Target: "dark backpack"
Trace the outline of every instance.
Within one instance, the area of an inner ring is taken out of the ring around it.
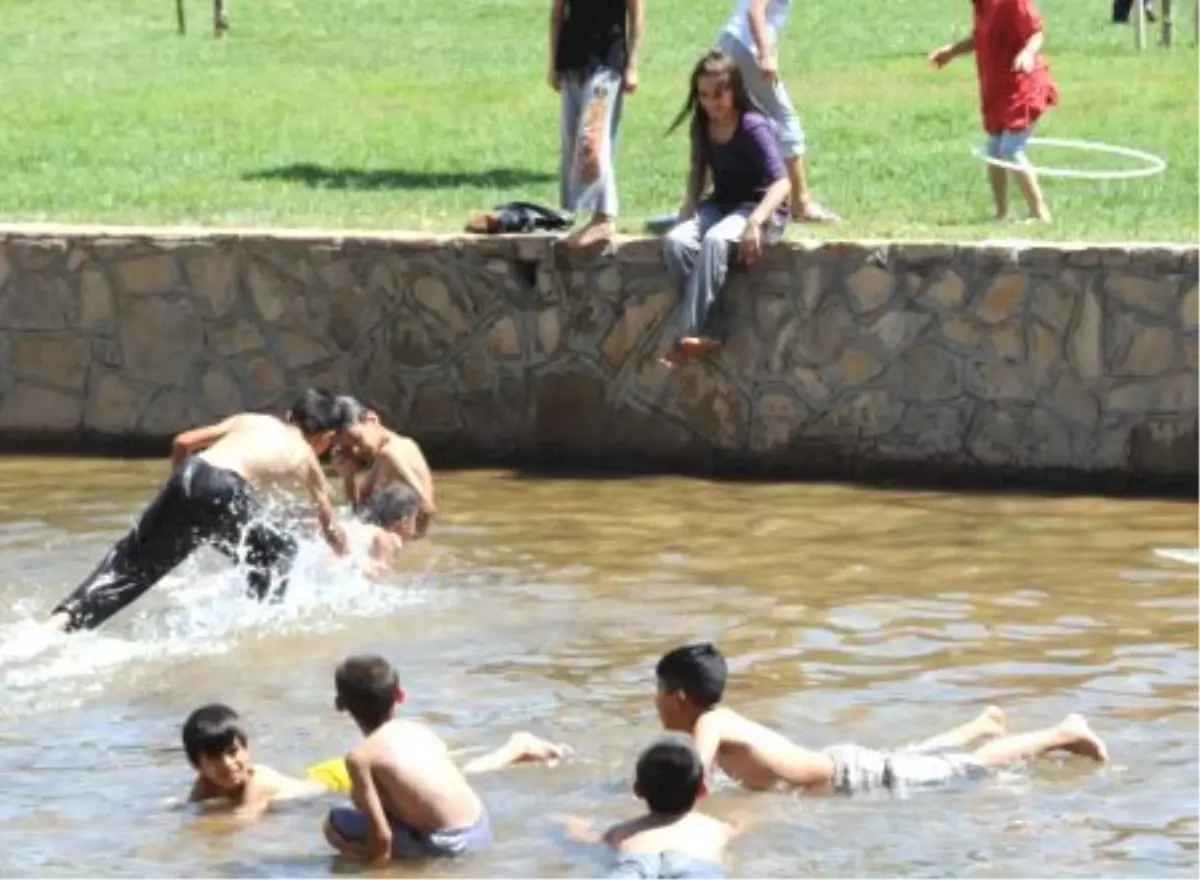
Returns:
[[[468,232],[492,234],[511,233],[527,233],[537,231],[555,231],[567,229],[571,224],[569,220],[556,211],[534,203],[515,201],[496,206],[492,211],[473,215],[468,221],[466,228]]]

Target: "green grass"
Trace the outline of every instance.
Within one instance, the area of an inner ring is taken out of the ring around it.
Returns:
[[[232,1],[234,31],[225,41],[212,40],[210,7],[190,0],[188,36],[178,38],[170,0],[42,0],[6,3],[0,39],[0,217],[23,220],[457,230],[470,212],[519,196],[554,204],[557,197],[557,96],[544,85],[547,0],[324,0]],[[1175,50],[1134,51],[1131,28],[1108,23],[1108,4],[1087,0],[1044,0],[1050,61],[1061,90],[1061,104],[1045,118],[1040,135],[1112,142],[1161,154],[1170,165],[1160,176],[1124,182],[1044,181],[1055,224],[1044,230],[986,224],[991,205],[983,166],[968,150],[980,137],[973,61],[964,58],[940,73],[923,64],[923,52],[970,29],[967,0],[909,0],[892,4],[801,1],[783,33],[781,68],[809,135],[809,174],[818,198],[847,218],[837,229],[802,227],[799,236],[965,239],[1002,236],[1120,240],[1195,241],[1197,237],[1197,52],[1192,44],[1191,3],[1181,4]],[[687,151],[682,133],[665,140],[662,132],[683,99],[689,67],[723,22],[732,0],[649,0],[641,89],[627,104],[618,161],[624,229],[636,230],[643,218],[677,205]],[[1043,152],[1043,164],[1097,164],[1088,155]]]

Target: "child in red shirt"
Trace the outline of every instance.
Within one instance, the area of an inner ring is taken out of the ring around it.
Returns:
[[[976,57],[983,123],[988,136],[987,151],[990,158],[1026,166],[1024,150],[1036,122],[1047,108],[1057,103],[1058,93],[1047,66],[1039,54],[1044,40],[1042,17],[1031,0],[972,0],[974,9],[974,28],[971,36],[956,43],[936,49],[927,57],[939,69],[958,56],[974,51]],[[1012,172],[1028,206],[1031,220],[1050,221],[1050,216],[1032,166]],[[988,169],[999,221],[1007,217],[1007,169],[990,163]]]

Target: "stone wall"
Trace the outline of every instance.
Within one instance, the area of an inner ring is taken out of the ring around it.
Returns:
[[[4,227],[0,229],[0,439],[15,444],[156,448],[173,432],[243,408],[282,410],[299,388],[315,383],[349,391],[379,407],[388,422],[422,441],[436,466],[507,463],[627,470],[727,471],[801,477],[1012,480],[1035,486],[1064,481],[1088,487],[1166,484],[1194,487],[1197,473],[1197,250],[1177,248],[822,244],[774,246],[752,270],[735,272],[722,307],[729,343],[718,357],[671,372],[659,366],[673,304],[656,240],[625,239],[610,254],[577,254],[548,238],[493,238]]]

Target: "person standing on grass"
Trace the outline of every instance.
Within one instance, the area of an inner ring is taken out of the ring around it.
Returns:
[[[737,6],[718,39],[718,45],[738,66],[751,98],[763,109],[773,122],[790,183],[791,217],[797,221],[818,222],[836,221],[840,218],[816,202],[809,189],[804,162],[806,149],[805,136],[799,118],[778,73],[777,41],[793,0],[737,0]]]
[[[552,0],[549,36],[549,85],[561,95],[560,135],[561,139],[560,180],[561,205],[569,212],[590,212],[591,220],[568,237],[573,244],[583,247],[609,240],[615,232],[618,201],[615,173],[615,152],[624,95],[634,93],[638,84],[638,60],[644,25],[643,0]]]
[[[1047,109],[1058,102],[1057,88],[1040,53],[1044,41],[1043,20],[1032,0],[973,0],[974,26],[970,37],[934,50],[927,58],[935,67],[942,68],[958,56],[975,52],[983,125],[988,135],[987,153],[990,158],[1026,167],[1013,173],[1028,207],[1030,220],[1048,222],[1051,218],[1033,168],[1027,162],[1024,151],[1036,123]],[[1008,214],[1007,168],[989,163],[988,172],[996,206],[996,220],[1005,220]]]
[[[681,301],[682,333],[663,361],[668,367],[708,352],[721,345],[708,326],[708,316],[727,275],[731,247],[736,243],[741,261],[752,264],[760,255],[764,241],[778,240],[787,224],[786,202],[791,187],[770,122],[755,107],[736,61],[719,49],[712,49],[699,60],[692,73],[687,101],[668,131],[673,131],[690,115],[690,163],[685,200],[678,223],[664,238],[664,256],[672,284]],[[706,198],[705,193],[710,177],[714,188]]]

